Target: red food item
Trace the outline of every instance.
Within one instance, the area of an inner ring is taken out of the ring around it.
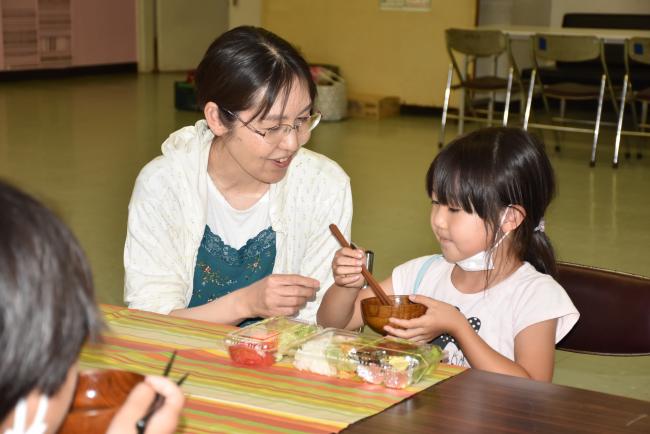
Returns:
[[[390,370],[384,374],[384,383],[386,387],[393,388],[401,389],[407,387],[410,382],[410,377],[408,372],[394,370]]]
[[[275,358],[272,352],[261,351],[250,347],[245,344],[235,344],[228,348],[231,360],[235,363],[239,365],[247,366],[264,367],[273,365],[275,362]]]

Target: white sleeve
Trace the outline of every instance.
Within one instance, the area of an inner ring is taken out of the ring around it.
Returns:
[[[166,314],[175,309],[185,308],[188,302],[187,294],[191,287],[191,281],[186,269],[186,260],[187,228],[183,228],[182,205],[172,197],[155,197],[139,178],[136,183],[129,208],[127,234],[124,252],[125,282],[124,292],[125,302],[132,308]]]
[[[560,341],[571,329],[579,319],[579,313],[573,304],[565,290],[551,277],[547,275],[541,275],[525,286],[520,287],[521,290],[516,292],[514,315],[514,325],[513,330],[515,336],[526,327],[544,321],[557,318],[558,322],[556,330],[556,343]]]
[[[313,221],[309,224],[310,230],[308,237],[307,246],[304,257],[301,261],[300,270],[301,275],[308,276],[319,281],[321,285],[315,300],[309,303],[300,311],[298,318],[312,322],[315,322],[316,313],[325,292],[334,282],[331,265],[335,253],[340,247],[338,242],[331,233],[329,225],[334,222],[339,228],[347,240],[351,240],[351,228],[353,209],[351,188],[348,177],[338,190],[329,194],[327,198],[317,198],[315,203],[310,206],[316,206],[319,212],[313,214]]]

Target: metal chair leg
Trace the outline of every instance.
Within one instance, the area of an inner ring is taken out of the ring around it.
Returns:
[[[449,99],[450,97],[451,85],[453,73],[453,66],[451,63],[449,66],[447,81],[445,89],[443,106],[443,110],[441,122],[441,126],[438,147],[441,149],[444,143],[446,123],[448,110]]]
[[[591,157],[590,164],[591,167],[595,166],[596,158],[596,151],[598,139],[603,102],[605,83],[606,78],[604,73],[601,78],[601,85],[599,95],[596,122],[594,129],[594,137],[592,147]]]
[[[509,109],[511,96],[511,91],[513,75],[513,68],[510,66],[509,70],[507,86],[505,103],[503,119],[502,125],[507,127],[509,113]]]
[[[527,131],[528,124],[530,115],[530,112],[536,76],[536,71],[534,68],[531,72],[530,82],[526,102],[526,106],[524,115],[523,130]]]
[[[614,151],[614,155],[612,164],[613,168],[618,168],[618,156],[621,136],[621,132],[623,121],[625,108],[626,96],[628,84],[628,76],[629,75],[625,74],[623,83],[623,87],[621,97],[621,105],[619,111],[618,121],[616,133]]]

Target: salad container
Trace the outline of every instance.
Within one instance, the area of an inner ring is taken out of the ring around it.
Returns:
[[[351,332],[335,329],[325,329],[304,342],[294,355],[294,365],[297,369],[331,377],[360,379],[368,383],[400,389],[420,381],[425,374],[436,367],[442,357],[442,351],[438,346],[428,345],[418,345],[406,340],[390,337],[368,337]]]
[[[285,355],[292,354],[301,343],[322,329],[316,325],[285,317],[272,317],[239,329],[228,334],[225,339],[225,344],[231,359],[235,364],[244,366],[261,367],[270,366],[282,359]]]

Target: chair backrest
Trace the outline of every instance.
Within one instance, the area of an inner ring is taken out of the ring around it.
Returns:
[[[650,355],[650,278],[568,263],[558,263],[559,272],[558,281],[565,289],[580,313],[579,321],[564,339],[557,344],[557,348],[572,351],[599,354],[622,355]]]
[[[478,57],[497,56],[505,52],[507,47],[507,38],[505,34],[497,30],[460,29],[451,28],[445,31],[447,47],[465,55]]]
[[[598,38],[594,36],[568,35],[540,34],[533,35],[533,51],[535,58],[546,61],[579,62],[602,58],[602,41]]]
[[[642,63],[650,65],[650,38],[634,37],[626,40],[626,60],[628,58],[640,63]],[[629,64],[627,67],[629,73]]]

